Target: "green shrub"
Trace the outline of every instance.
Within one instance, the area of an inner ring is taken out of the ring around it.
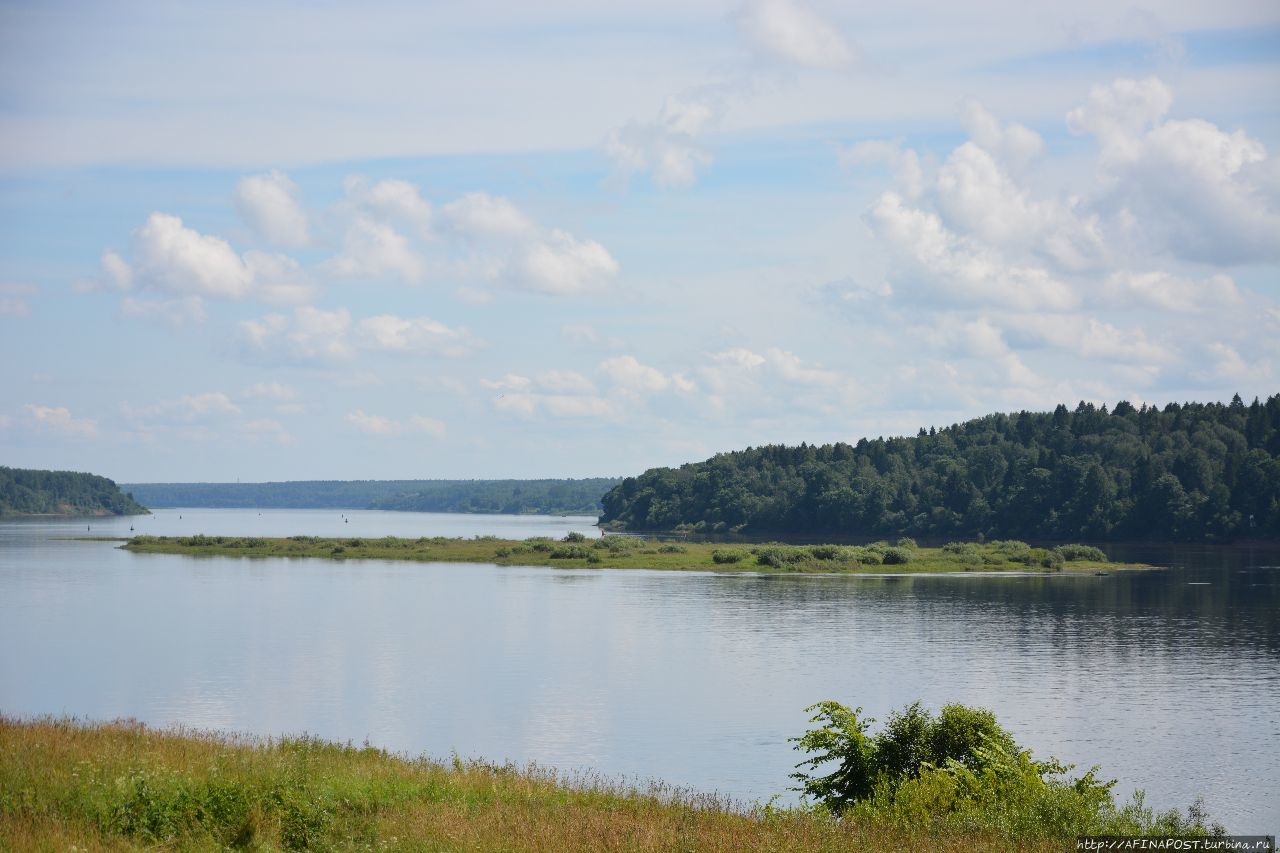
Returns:
[[[842,549],[838,546],[832,545],[815,545],[809,547],[808,551],[815,559],[827,561],[834,560],[840,557]]]
[[[883,563],[886,565],[904,565],[911,562],[914,556],[911,550],[898,547],[890,547],[885,549],[883,556]]]
[[[688,551],[687,547],[677,544],[663,544],[657,549],[659,553],[687,553]]]
[[[588,548],[581,545],[573,544],[566,544],[551,549],[549,556],[552,559],[587,559],[593,555],[592,551]]]
[[[587,541],[585,535],[577,531],[571,531],[561,540],[566,543],[579,543]]]
[[[1081,560],[1103,562],[1107,559],[1105,553],[1097,547],[1078,544],[1058,545],[1055,550],[1062,554],[1062,559],[1068,561]]]
[[[912,550],[917,550],[918,546],[915,540],[909,537],[904,537],[897,540],[896,547]]]
[[[740,550],[716,549],[712,553],[712,559],[715,564],[732,564],[737,563],[744,559],[748,554]]]
[[[872,720],[839,703],[828,700],[809,707],[815,727],[791,742],[810,757],[797,765],[798,790],[816,801],[819,807],[844,817],[916,828],[990,832],[1013,839],[1069,838],[1086,834],[1141,835],[1222,835],[1226,830],[1208,820],[1201,803],[1193,804],[1185,816],[1177,810],[1158,814],[1146,807],[1139,791],[1127,805],[1118,808],[1111,792],[1114,782],[1099,780],[1097,767],[1074,779],[1067,775],[1073,768],[1054,759],[1036,761],[1001,728],[990,711],[958,705],[946,705],[936,718],[917,703],[891,715],[880,735],[867,734]],[[810,771],[833,766],[832,772],[820,776]]]

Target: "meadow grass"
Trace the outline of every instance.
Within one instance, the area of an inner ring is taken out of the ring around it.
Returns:
[[[216,850],[220,849],[597,851],[794,851],[1064,851],[1073,848],[1072,839],[1014,838],[989,833],[911,828],[861,820],[837,820],[822,812],[736,804],[720,796],[679,790],[660,784],[626,784],[586,774],[566,778],[546,769],[399,757],[375,748],[335,744],[308,737],[267,740],[180,729],[154,730],[129,721],[94,724],[65,719],[17,720],[0,716],[0,850]]]
[[[960,572],[1088,572],[1151,568],[1147,565],[1109,562],[1101,551],[1089,546],[1065,545],[1054,548],[1033,548],[1021,542],[951,543],[940,548],[922,548],[905,539],[894,545],[882,541],[861,546],[764,544],[672,543],[629,537],[505,540],[493,537],[459,538],[434,537],[408,538],[326,538],[307,536],[276,538],[195,535],[183,537],[137,536],[126,541],[122,548],[141,553],[173,553],[197,556],[310,557],[337,559],[382,559],[433,562],[466,562],[504,565],[732,572],[858,573],[877,574]]]

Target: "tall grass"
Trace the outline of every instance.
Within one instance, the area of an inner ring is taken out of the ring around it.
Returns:
[[[545,769],[397,757],[377,749],[329,743],[309,737],[262,740],[180,729],[152,730],[131,721],[93,724],[63,719],[24,721],[0,717],[0,850],[228,849],[389,850],[633,851],[844,850],[902,851],[1069,850],[1070,840],[1020,840],[985,831],[915,829],[876,820],[838,820],[817,811],[739,805],[719,796],[691,793],[659,784],[629,785],[587,774],[565,777]]]

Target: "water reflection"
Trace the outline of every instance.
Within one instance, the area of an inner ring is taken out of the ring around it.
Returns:
[[[1173,806],[1205,793],[1212,812],[1242,832],[1280,829],[1280,711],[1273,699],[1280,687],[1280,594],[1280,553],[1263,549],[1155,549],[1148,558],[1172,567],[1167,571],[1094,577],[828,577],[565,570],[353,561],[195,559],[121,552],[108,543],[60,540],[65,524],[0,524],[0,709],[8,714],[69,713],[96,718],[120,716],[266,734],[303,731],[410,752],[535,761],[567,769],[583,766],[763,799],[784,789],[796,758],[785,741],[805,728],[804,705],[829,697],[857,704],[878,718],[918,697],[934,707],[954,700],[992,707],[1023,743],[1146,788],[1153,803]],[[271,522],[277,532],[324,532],[324,513],[276,511]],[[203,532],[245,532],[233,511],[204,511]],[[396,518],[407,529],[439,529],[440,519]],[[550,530],[566,521],[523,518],[526,529]]]

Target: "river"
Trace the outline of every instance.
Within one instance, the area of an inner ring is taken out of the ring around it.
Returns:
[[[1237,833],[1277,833],[1280,818],[1280,548],[1115,546],[1112,557],[1153,561],[1167,570],[1094,576],[998,577],[846,577],[586,570],[358,561],[212,558],[132,554],[86,535],[182,534],[561,537],[571,529],[598,536],[591,518],[304,510],[183,509],[132,518],[0,522],[0,713],[72,715],[94,720],[120,718],[266,735],[301,732],[409,753],[528,762],[640,780],[652,778],[750,801],[785,794],[797,755],[786,741],[806,729],[805,705],[832,697],[880,718],[918,698],[933,709],[949,701],[989,707],[1025,746],[1119,779],[1118,793],[1144,788],[1150,805],[1183,807],[1202,794],[1212,815]]]

